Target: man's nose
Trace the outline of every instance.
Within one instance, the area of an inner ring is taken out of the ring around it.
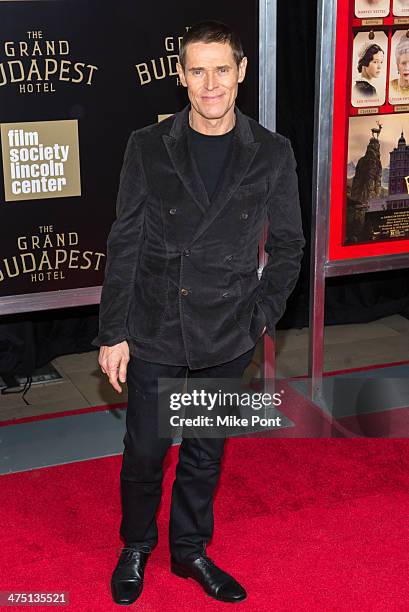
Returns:
[[[206,77],[205,84],[206,88],[210,90],[214,88],[215,86],[216,85],[214,76],[212,72],[208,72],[206,75]]]

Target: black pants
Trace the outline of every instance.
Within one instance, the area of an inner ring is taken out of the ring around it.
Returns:
[[[162,465],[173,438],[158,437],[157,406],[157,378],[183,378],[187,375],[196,378],[241,378],[245,369],[250,363],[254,352],[253,348],[232,361],[220,365],[192,371],[186,366],[174,366],[148,362],[132,356],[128,365],[127,381],[128,387],[128,403],[122,467],[120,476],[122,503],[122,518],[120,534],[126,543],[147,544],[153,549],[158,541],[156,514],[161,499],[163,474]],[[181,442],[175,480],[173,484],[169,528],[169,541],[170,551],[176,560],[192,559],[204,550],[205,545],[212,537],[214,524],[213,511],[213,496],[220,474],[220,465],[224,448],[225,438],[186,438]]]

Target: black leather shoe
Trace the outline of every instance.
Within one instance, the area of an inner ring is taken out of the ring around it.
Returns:
[[[171,572],[183,578],[192,578],[201,585],[207,594],[215,599],[225,602],[239,602],[245,599],[247,595],[245,590],[233,577],[216,566],[214,562],[204,553],[192,561],[177,562],[171,556]]]
[[[136,545],[128,544],[119,551],[119,559],[111,578],[111,591],[114,602],[123,605],[128,605],[133,603],[142,594],[143,584],[144,572],[147,561],[151,552],[151,548],[146,545]]]

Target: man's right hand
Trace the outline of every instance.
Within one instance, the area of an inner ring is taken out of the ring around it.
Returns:
[[[127,366],[130,358],[129,351],[129,347],[126,340],[113,346],[101,346],[100,349],[98,362],[103,373],[107,375],[110,383],[118,393],[122,393],[122,389],[118,381],[118,375],[120,382],[125,383],[126,379]]]

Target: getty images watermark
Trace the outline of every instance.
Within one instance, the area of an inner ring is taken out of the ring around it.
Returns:
[[[283,426],[283,418],[279,411],[284,399],[284,390],[272,391],[266,387],[263,381],[258,381],[256,390],[235,379],[189,378],[185,380],[177,379],[158,379],[159,405],[159,436],[166,437],[178,435],[182,433],[184,437],[222,437],[260,431],[264,429],[275,429]]]

